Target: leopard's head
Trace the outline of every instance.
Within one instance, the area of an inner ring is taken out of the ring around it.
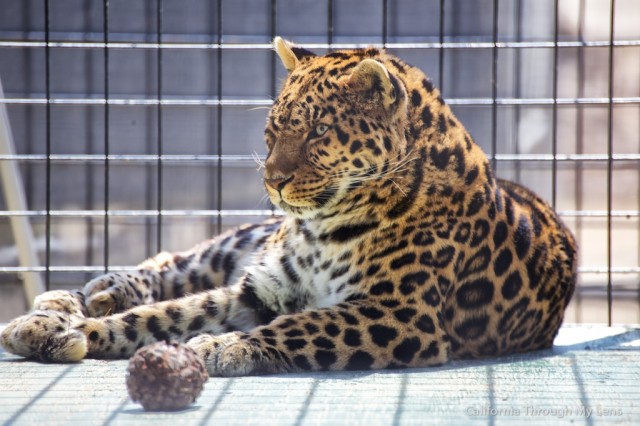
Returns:
[[[367,195],[378,188],[393,184],[394,174],[404,169],[403,162],[407,155],[406,128],[407,93],[401,80],[393,75],[383,63],[384,52],[374,49],[361,49],[337,51],[319,57],[278,37],[274,41],[274,47],[289,74],[270,112],[265,132],[268,153],[265,165],[264,181],[267,192],[273,203],[294,216],[308,218],[331,214],[337,209],[347,210],[359,206]]]

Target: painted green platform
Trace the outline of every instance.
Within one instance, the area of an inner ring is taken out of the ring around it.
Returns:
[[[553,350],[486,361],[456,362],[438,368],[411,370],[287,375],[222,379],[209,379],[197,403],[185,411],[174,413],[147,413],[128,399],[124,381],[126,361],[104,361],[88,360],[74,365],[46,365],[28,362],[0,351],[0,424],[30,425],[37,424],[117,425],[124,424],[175,425],[182,424],[338,425],[507,424],[640,424],[640,328],[592,326],[563,327]]]

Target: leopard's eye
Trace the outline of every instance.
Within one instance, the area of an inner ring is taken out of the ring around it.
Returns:
[[[328,125],[324,124],[319,124],[314,128],[315,132],[318,137],[321,136],[328,131],[329,127]]]

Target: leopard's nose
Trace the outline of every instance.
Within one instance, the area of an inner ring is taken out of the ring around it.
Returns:
[[[281,191],[287,184],[293,180],[294,176],[293,174],[285,176],[283,175],[274,175],[269,177],[265,176],[264,178],[265,184],[269,186],[278,191]]]

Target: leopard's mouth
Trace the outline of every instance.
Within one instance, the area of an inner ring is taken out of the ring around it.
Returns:
[[[293,203],[289,200],[285,199],[281,191],[275,190],[266,186],[268,196],[270,200],[273,205],[288,213],[295,215],[300,214],[301,212],[310,208],[310,206],[306,205],[298,205]]]
[[[312,215],[322,209],[335,200],[338,192],[338,188],[333,186],[328,186],[315,193],[303,198],[299,197],[292,199],[286,196],[288,195],[280,191],[267,189],[268,195],[273,205],[276,206],[285,212],[294,216],[303,218]]]
[[[291,216],[303,219],[313,217],[317,211],[317,209],[309,206],[298,206],[290,204],[284,200],[280,199],[279,201],[273,204],[279,208],[284,212]]]

